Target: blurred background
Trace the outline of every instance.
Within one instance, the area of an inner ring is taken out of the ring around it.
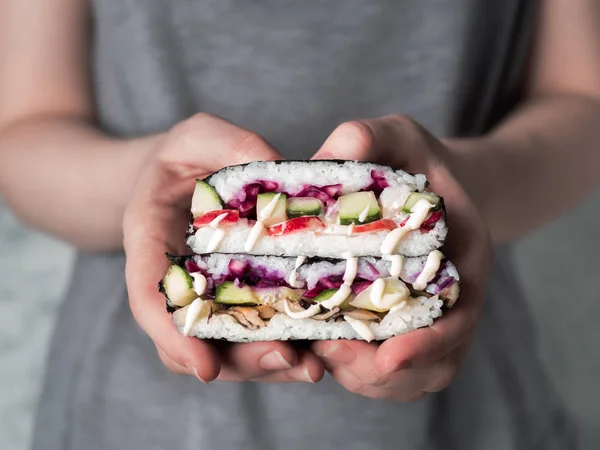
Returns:
[[[520,242],[516,247],[515,257],[540,333],[540,351],[557,387],[567,402],[580,427],[583,450],[596,450],[600,446],[600,389],[596,384],[600,373],[600,299],[600,265],[598,261],[600,241],[597,237],[600,226],[600,189],[591,198],[561,219]],[[56,241],[20,226],[0,200],[0,449],[25,450],[28,446],[33,417],[44,369],[44,362],[58,307],[66,287],[73,256],[71,249]]]

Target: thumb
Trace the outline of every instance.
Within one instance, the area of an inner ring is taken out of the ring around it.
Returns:
[[[261,136],[216,116],[202,113],[193,116],[177,125],[169,132],[160,152],[159,157],[162,163],[170,164],[176,170],[172,171],[181,178],[192,178],[214,172],[226,166],[241,164],[258,160],[272,160],[283,159],[281,155]]]
[[[361,120],[346,122],[337,127],[326,140],[313,159],[343,159],[365,161],[386,165],[407,170],[424,170],[426,163],[426,154],[423,150],[430,146],[428,133],[421,127],[409,118],[398,115],[394,115],[375,119]]]

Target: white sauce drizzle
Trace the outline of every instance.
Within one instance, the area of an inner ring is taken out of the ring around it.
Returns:
[[[362,211],[359,215],[358,218],[359,222],[362,223],[365,221],[368,215],[369,209],[369,205],[367,205]]]
[[[419,291],[425,289],[429,281],[434,277],[438,270],[440,266],[442,260],[445,256],[438,250],[433,250],[428,256],[422,272],[417,278],[413,284],[414,289]]]
[[[379,309],[385,309],[382,308],[383,298],[385,292],[386,286],[385,280],[383,278],[379,278],[374,281],[371,288],[370,299],[374,306]]]
[[[330,310],[337,306],[341,305],[348,297],[352,292],[351,288],[346,284],[342,284],[335,294],[330,298],[319,303],[322,307]]]
[[[354,223],[351,223],[348,227],[346,232],[347,236],[351,236],[353,232],[354,227]]]
[[[189,336],[193,326],[197,321],[201,319],[208,318],[210,313],[210,305],[202,299],[196,298],[188,307],[186,313],[183,331],[183,336]]]
[[[249,235],[245,244],[245,251],[250,252],[253,248],[263,232],[265,228],[263,222],[264,221],[271,217],[277,205],[278,200],[281,196],[281,193],[277,193],[273,198],[261,211],[257,221],[253,227]]]
[[[400,277],[404,259],[402,255],[397,254],[395,255],[386,255],[385,258],[386,260],[391,261],[390,274],[390,276],[395,277]]]
[[[277,193],[267,205],[262,209],[260,213],[260,217],[257,217],[258,221],[264,221],[271,217],[277,205],[277,203],[280,197],[281,197],[281,193]]]
[[[419,228],[425,220],[430,210],[433,206],[427,199],[420,199],[414,206],[412,209],[411,215],[406,223],[403,227],[399,227],[390,232],[386,237],[380,248],[382,253],[385,255],[389,255],[393,253],[398,244],[403,237],[411,231]]]
[[[214,251],[219,245],[222,241],[226,234],[224,230],[219,228],[215,228],[215,230],[207,246],[207,250],[205,250],[209,253]]]
[[[353,282],[357,275],[358,267],[358,257],[348,257],[345,272],[343,277],[344,283],[350,286]]]
[[[225,212],[227,213],[223,213],[218,216],[209,223],[209,226],[213,228],[217,228],[219,224],[229,213]]]
[[[209,227],[213,228],[215,230],[207,246],[207,252],[212,252],[217,249],[217,248],[224,238],[226,234],[225,231],[219,228],[218,227],[220,223],[229,213],[226,212],[221,214],[214,219],[209,223]]]
[[[302,319],[309,318],[319,313],[321,308],[320,304],[311,305],[308,309],[301,311],[293,311],[290,304],[289,300],[285,298],[284,303],[284,307],[286,314],[290,317],[294,319]]]
[[[344,315],[344,318],[356,332],[361,338],[368,342],[370,342],[376,338],[373,332],[370,328],[368,324],[363,321],[353,318],[347,315]]]
[[[411,215],[405,226],[412,230],[418,229],[422,224],[425,220],[430,210],[434,206],[426,199],[420,199],[414,206],[411,210]]]
[[[203,295],[205,291],[207,285],[207,281],[203,274],[199,272],[194,272],[196,273],[190,273],[193,279],[193,288],[196,293],[199,297]]]
[[[296,259],[295,266],[290,275],[290,285],[293,287],[302,287],[302,283],[301,282],[299,286],[297,283],[297,269],[305,262],[306,258],[306,256],[298,256]]]
[[[264,229],[263,222],[257,221],[253,227],[249,235],[245,244],[245,251],[250,252],[255,245],[257,241],[261,235]]]
[[[388,255],[392,254],[395,249],[402,238],[411,231],[405,226],[403,227],[399,227],[391,231],[385,238],[382,244],[380,249],[383,255]]]

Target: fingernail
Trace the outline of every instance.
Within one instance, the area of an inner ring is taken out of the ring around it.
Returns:
[[[279,370],[290,369],[292,366],[283,356],[279,351],[273,351],[263,356],[259,361],[259,367],[265,370]]]
[[[342,363],[349,363],[353,361],[356,357],[356,353],[348,346],[342,343],[334,343],[325,350],[322,355],[323,358],[331,360]]]
[[[295,380],[303,382],[313,383],[314,385],[315,381],[311,376],[307,365],[303,365],[305,366],[301,368],[303,369],[297,368],[300,370],[294,370],[294,372],[290,373],[290,377]]]
[[[308,366],[305,366],[303,370],[304,378],[307,382],[314,383],[315,383],[315,381],[311,376],[309,371]]]
[[[202,382],[202,383],[206,384],[210,383],[208,381],[199,376],[197,369],[193,366],[189,365],[186,366],[196,378]]]
[[[413,365],[412,361],[408,360],[404,360],[399,363],[394,364],[390,367],[382,372],[380,372],[384,375],[385,375],[390,373],[408,369]]]
[[[313,157],[313,159],[318,159],[316,160],[322,159],[326,159],[324,160],[330,159],[334,159],[333,154],[329,151],[320,151],[322,152],[317,152]]]

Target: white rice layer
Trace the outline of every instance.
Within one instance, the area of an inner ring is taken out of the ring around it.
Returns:
[[[296,256],[298,255],[343,258],[343,254],[349,252],[356,256],[381,256],[380,247],[389,231],[354,234],[350,236],[333,234],[317,233],[313,231],[299,232],[281,236],[271,237],[265,231],[258,240],[250,252],[246,252],[244,248],[252,229],[245,220],[240,220],[236,225],[222,229],[226,231],[225,237],[214,251],[228,253],[246,253],[260,255]],[[402,240],[396,249],[398,253],[407,256],[418,256],[425,255],[441,246],[446,238],[447,230],[444,219],[440,219],[430,232],[423,234],[418,230],[409,232]],[[207,252],[209,243],[216,230],[211,227],[202,227],[187,239],[187,244],[193,252],[199,254]]]
[[[208,322],[204,321],[197,322],[192,326],[190,335],[203,339],[224,339],[234,342],[268,341],[281,340],[324,340],[347,339],[362,339],[347,321],[327,322],[310,319],[293,319],[279,313],[269,320],[265,327],[255,330],[248,329],[241,325],[231,317],[226,315],[217,315],[210,318]],[[380,323],[368,322],[369,327],[373,332],[377,340],[383,340],[415,330],[419,328],[432,325],[434,320],[442,315],[441,309],[443,302],[436,297],[426,299],[422,297],[418,299],[411,299],[407,302],[407,306],[401,310],[388,313]],[[182,332],[188,306],[173,312],[173,321],[179,331]]]
[[[342,184],[342,194],[359,191],[372,184],[371,170],[377,170],[383,173],[389,185],[394,186],[408,185],[411,191],[423,191],[427,179],[422,174],[412,175],[400,170],[394,170],[389,167],[364,162],[348,161],[341,164],[329,161],[284,161],[282,162],[254,162],[246,165],[226,167],[212,175],[207,181],[224,201],[228,202],[242,190],[243,186],[258,180],[265,180],[274,181],[279,184],[278,191],[285,191],[292,195],[298,192],[307,184],[319,187],[336,184]]]

